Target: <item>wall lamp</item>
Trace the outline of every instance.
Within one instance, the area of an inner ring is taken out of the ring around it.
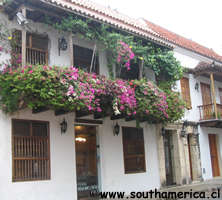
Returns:
[[[180,134],[181,137],[186,137],[187,133],[186,135],[186,128],[188,125],[188,121],[187,120],[183,122],[182,128]]]
[[[24,15],[20,12],[19,12],[15,15],[17,16],[17,20],[18,24],[23,26],[24,25],[28,24],[28,21]]]
[[[62,37],[58,39],[58,43],[59,57],[60,55],[60,50],[64,50],[63,51],[67,50],[68,45],[66,40],[62,35]]]
[[[195,90],[199,92],[199,83],[197,81],[195,85]]]
[[[60,122],[61,134],[65,134],[67,130],[67,120],[66,122],[65,117],[61,123]]]
[[[116,125],[114,127],[113,131],[114,137],[115,135],[118,136],[120,131],[120,127],[118,123],[116,123]]]
[[[161,135],[164,137],[166,133],[166,130],[163,126],[161,130]]]

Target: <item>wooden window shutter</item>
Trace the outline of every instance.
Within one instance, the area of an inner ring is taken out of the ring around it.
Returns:
[[[146,171],[145,156],[144,142],[143,129],[141,128],[126,127],[122,127],[123,148],[124,157],[124,161],[125,173],[139,173],[144,172]]]
[[[183,100],[187,103],[186,104],[187,109],[191,109],[192,108],[191,101],[190,92],[189,79],[184,77],[180,80],[181,85],[181,89],[182,95]]]
[[[22,181],[45,180],[50,180],[50,153],[49,148],[50,150],[49,143],[49,122],[36,121],[22,120],[13,119],[12,122],[12,179],[15,183],[15,181]]]

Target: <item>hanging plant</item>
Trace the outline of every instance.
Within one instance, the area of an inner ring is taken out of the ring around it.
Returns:
[[[178,96],[172,95],[168,98],[166,94],[157,87],[151,82],[146,80],[134,81],[130,82],[118,79],[114,80],[105,77],[87,73],[79,69],[72,67],[66,68],[46,66],[33,66],[29,66],[14,68],[8,68],[1,72],[0,77],[0,103],[1,109],[7,113],[12,113],[27,107],[34,109],[41,107],[45,107],[54,110],[62,109],[67,111],[86,110],[93,113],[106,113],[110,111],[109,115],[117,115],[134,116],[137,118],[144,118],[148,121],[154,123],[158,122],[175,121],[181,116],[182,108],[177,101]],[[181,114],[174,115],[176,111]],[[170,104],[172,108],[168,109]]]

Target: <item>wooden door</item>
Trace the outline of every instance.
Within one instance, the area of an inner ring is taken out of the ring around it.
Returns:
[[[201,83],[201,91],[202,95],[203,109],[203,119],[209,119],[211,118],[213,113],[211,112],[213,112],[212,107],[213,109],[213,105],[211,105],[212,103],[211,94],[210,85],[203,83]]]
[[[192,144],[191,143],[191,136],[192,138],[191,134],[189,134],[187,139],[188,141],[188,146],[189,158],[190,168],[190,172],[191,180],[193,180],[193,176],[192,163],[191,147]]]
[[[212,169],[213,177],[220,176],[219,164],[218,159],[217,144],[216,139],[216,135],[214,134],[210,134],[208,135],[209,139],[209,143],[210,151],[211,161]]]
[[[166,133],[164,137],[164,145],[165,161],[166,178],[166,184],[167,186],[174,185],[176,184],[174,180],[175,175],[175,171],[173,167],[173,161],[174,157],[173,148],[173,136],[171,132],[166,131]]]

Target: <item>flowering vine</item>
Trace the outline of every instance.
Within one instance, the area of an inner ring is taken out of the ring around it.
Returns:
[[[118,40],[117,51],[117,62],[119,63],[123,63],[125,67],[129,70],[130,70],[130,62],[134,57],[135,56],[133,52],[132,51],[132,50],[129,45],[124,42],[120,40],[119,42]]]
[[[155,122],[174,121],[180,118],[173,116],[173,112],[169,106],[174,101],[174,110],[182,114],[183,110],[178,103],[181,101],[178,97],[173,95],[168,98],[166,94],[155,86],[152,82],[145,80],[136,80],[130,82],[118,79],[114,80],[109,79],[104,76],[99,76],[94,74],[90,74],[74,67],[65,68],[46,66],[33,66],[29,66],[14,68],[6,68],[0,75],[0,94],[1,98],[0,103],[1,108],[7,113],[12,113],[26,107],[33,109],[44,107],[55,110],[61,109],[69,111],[83,110],[94,113],[105,113],[111,115],[116,115],[133,116],[138,119],[144,119],[150,122]]]

